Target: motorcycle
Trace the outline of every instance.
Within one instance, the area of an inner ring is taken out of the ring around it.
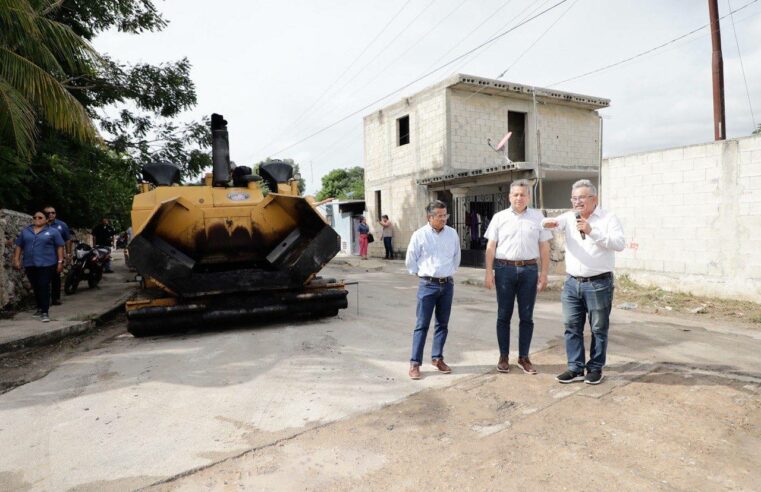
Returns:
[[[75,249],[75,257],[71,267],[65,279],[64,286],[64,290],[67,295],[71,295],[76,293],[80,282],[86,279],[89,287],[96,288],[102,277],[105,263],[110,258],[110,248],[104,247],[97,247],[93,248],[88,245],[83,243],[78,243]]]

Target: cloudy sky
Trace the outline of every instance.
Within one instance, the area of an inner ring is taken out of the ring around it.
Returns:
[[[267,157],[292,158],[299,162],[310,193],[318,191],[320,178],[330,170],[363,164],[362,117],[457,72],[495,78],[507,70],[502,80],[610,98],[612,106],[604,111],[604,156],[711,141],[713,137],[710,32],[707,27],[655,51],[609,69],[566,82],[562,82],[634,56],[681,37],[709,23],[706,0],[460,0],[168,0],[155,2],[170,24],[163,32],[134,35],[106,32],[95,40],[96,48],[122,61],[158,63],[189,57],[199,105],[182,117],[193,120],[217,111],[229,121],[231,156],[236,163],[249,165]],[[753,129],[752,106],[756,125],[761,123],[761,0],[719,0],[720,16],[741,9],[722,23],[728,137],[747,136]],[[449,62],[515,26],[513,31],[454,62]]]

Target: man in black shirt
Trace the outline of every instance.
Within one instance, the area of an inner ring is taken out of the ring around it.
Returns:
[[[91,230],[96,247],[99,246],[111,248],[112,246],[112,240],[116,233],[115,229],[110,224],[108,218],[102,218],[101,223]],[[112,273],[110,258],[104,266],[104,273]]]

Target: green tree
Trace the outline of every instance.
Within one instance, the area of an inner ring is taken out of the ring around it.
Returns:
[[[364,199],[364,168],[357,166],[347,169],[334,169],[321,179],[322,187],[316,196],[316,200],[323,200],[331,197],[339,199]]]
[[[66,87],[67,73],[91,73],[99,62],[99,57],[86,41],[80,37],[69,27],[46,16],[57,7],[57,2],[50,0],[0,0],[0,148],[0,158],[11,162],[13,166],[21,166],[33,156],[38,130],[38,121],[62,133],[83,141],[95,141],[97,133],[85,108]]]
[[[187,59],[155,65],[144,64],[130,65],[121,63],[106,56],[80,57],[82,63],[62,65],[64,75],[57,75],[66,89],[82,106],[101,131],[102,141],[77,139],[46,122],[37,126],[38,142],[36,155],[24,160],[18,152],[0,145],[0,172],[4,177],[0,186],[0,206],[25,210],[50,202],[60,209],[64,218],[74,225],[89,226],[105,215],[126,223],[141,166],[152,161],[167,161],[180,167],[184,179],[191,179],[211,164],[209,149],[211,140],[208,120],[179,124],[173,118],[196,105],[195,87],[190,77],[190,64]],[[132,34],[163,29],[167,24],[150,0],[26,0],[45,4],[38,14],[67,28],[86,42],[102,31],[113,28]],[[5,2],[13,4],[15,0],[0,0],[0,6]]]
[[[761,134],[761,124],[759,124],[757,128],[751,133],[753,134]]]

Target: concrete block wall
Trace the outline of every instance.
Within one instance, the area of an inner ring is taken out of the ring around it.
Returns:
[[[602,205],[620,216],[627,239],[627,249],[617,256],[617,270],[630,274],[635,280],[671,290],[727,298],[737,298],[761,302],[761,135],[612,158],[603,161],[601,181]]]
[[[538,114],[540,131],[542,162],[550,164],[565,166],[586,166],[595,165],[599,162],[600,154],[599,140],[600,132],[600,120],[596,111],[548,103],[538,105]]]
[[[505,164],[503,156],[490,148],[486,139],[490,139],[495,146],[508,131],[508,111],[526,112],[526,162],[536,161],[533,114],[531,101],[516,98],[498,97],[453,89],[447,89],[450,127],[451,168],[456,169],[478,169]]]
[[[393,244],[395,251],[404,251],[413,232],[425,221],[423,210],[428,200],[424,187],[419,187],[415,181],[421,177],[443,173],[446,165],[446,107],[445,90],[434,87],[364,118],[365,166],[365,187],[366,217],[377,242],[370,244],[369,252],[371,256],[383,256],[384,249],[380,236],[382,228],[377,222],[378,208],[376,201],[376,190],[381,192],[381,213],[388,215],[395,226]],[[410,122],[410,144],[398,146],[397,119],[409,114]]]

